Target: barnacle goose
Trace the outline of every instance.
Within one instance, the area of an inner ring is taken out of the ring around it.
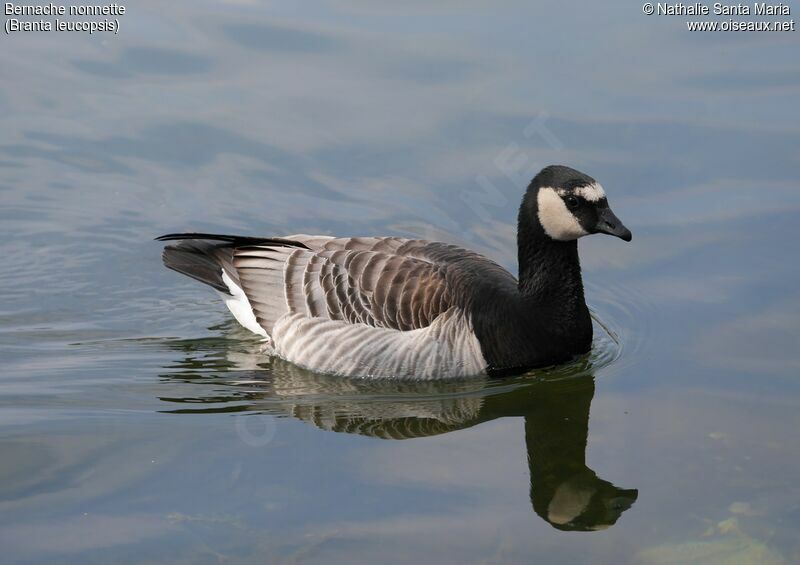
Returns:
[[[549,166],[539,172],[527,188],[518,215],[519,278],[480,254],[446,243],[394,237],[335,237],[304,235],[264,238],[195,233],[169,234],[156,239],[180,242],[164,248],[163,259],[165,266],[218,289],[235,318],[246,328],[264,338],[274,355],[316,372],[353,376],[440,379],[480,374],[504,374],[564,362],[591,349],[592,325],[584,294],[576,239],[589,234],[606,233],[630,242],[631,233],[610,210],[603,187],[592,178],[567,166]]]

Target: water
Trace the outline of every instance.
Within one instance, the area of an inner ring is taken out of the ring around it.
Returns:
[[[799,562],[800,308],[796,232],[800,208],[797,34],[688,34],[677,18],[644,17],[637,6],[590,3],[550,6],[360,2],[343,0],[321,3],[130,2],[118,36],[48,33],[3,36],[0,52],[0,357],[0,546],[6,563],[174,563],[353,562],[536,563]],[[258,343],[234,325],[213,292],[162,268],[155,235],[186,230],[268,235],[289,233],[394,234],[452,241],[480,250],[513,270],[515,209],[532,170],[552,162],[568,163],[598,178],[635,239],[629,244],[599,235],[580,242],[589,302],[598,321],[594,352],[570,365],[502,381],[472,380],[448,384],[378,383],[320,377],[258,354]]]

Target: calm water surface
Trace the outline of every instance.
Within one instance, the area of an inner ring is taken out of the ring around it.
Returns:
[[[800,151],[798,36],[794,34],[689,34],[676,18],[645,18],[636,5],[589,3],[532,7],[524,3],[398,3],[341,0],[318,3],[130,2],[119,35],[19,34],[0,38],[0,545],[3,563],[356,563],[577,563],[800,563],[800,301],[797,233]],[[580,242],[588,299],[598,321],[593,353],[567,366],[501,381],[470,380],[454,383],[368,382],[319,376],[258,354],[259,343],[235,326],[212,291],[162,268],[156,234],[186,230],[244,233],[392,234],[450,241],[475,248],[515,270],[514,221],[524,185],[541,165],[567,162],[603,182],[616,212],[635,233],[632,244],[598,236]]]

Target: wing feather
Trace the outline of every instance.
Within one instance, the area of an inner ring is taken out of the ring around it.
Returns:
[[[280,315],[293,314],[404,331],[427,327],[451,305],[445,270],[442,265],[426,260],[420,249],[427,243],[394,238],[334,238],[303,236],[291,236],[280,241],[291,241],[297,238],[298,246],[247,245],[233,250],[233,264],[244,291],[251,302],[258,321],[269,333]]]

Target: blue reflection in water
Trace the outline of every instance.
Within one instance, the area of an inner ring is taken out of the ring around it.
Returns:
[[[796,492],[800,262],[796,261],[798,109],[796,35],[687,33],[680,18],[647,18],[637,6],[585,3],[578,5],[365,2],[344,0],[331,3],[140,2],[129,6],[117,36],[51,33],[8,35],[0,52],[0,401],[0,543],[9,562],[207,561],[430,562],[583,562],[693,562],[707,555],[789,563],[799,555]],[[474,248],[515,272],[515,220],[527,173],[549,163],[568,163],[602,181],[620,218],[638,235],[629,247],[590,237],[580,243],[588,303],[618,337],[618,346],[602,340],[584,363],[508,381],[468,382],[446,387],[325,379],[253,354],[254,343],[228,323],[224,307],[203,289],[163,270],[153,235],[182,230],[251,234],[399,235],[444,240]],[[556,529],[589,530],[615,524],[602,533],[564,534]]]

